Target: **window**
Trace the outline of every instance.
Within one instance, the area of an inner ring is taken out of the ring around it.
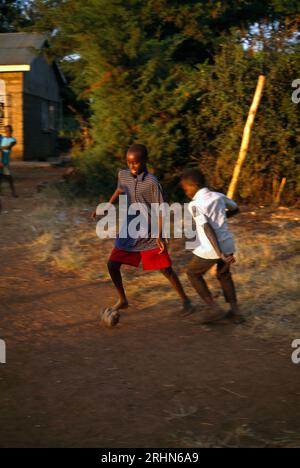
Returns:
[[[6,85],[4,80],[0,80],[0,131],[3,131],[5,124],[6,124],[5,119],[5,114],[6,94]]]
[[[56,105],[55,103],[51,103],[48,101],[42,101],[41,104],[41,115],[42,131],[46,132],[55,131],[57,128],[57,124],[56,119],[57,121],[56,109]]]
[[[5,125],[13,124],[12,119],[12,95],[6,93],[6,84],[4,80],[0,79],[0,133],[3,133]]]
[[[49,123],[49,129],[51,130],[55,130],[56,128],[56,110],[55,105],[51,104],[50,104],[48,109]]]

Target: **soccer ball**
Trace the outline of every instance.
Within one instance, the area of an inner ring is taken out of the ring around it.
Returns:
[[[105,327],[111,328],[117,325],[120,319],[120,313],[117,311],[110,308],[107,308],[102,312],[101,317],[101,321]]]

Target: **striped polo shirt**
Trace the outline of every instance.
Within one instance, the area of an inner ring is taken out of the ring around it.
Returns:
[[[118,186],[127,197],[127,208],[125,216],[126,221],[121,228],[116,240],[115,245],[118,249],[129,251],[135,251],[137,252],[151,250],[157,248],[157,237],[151,238],[151,204],[155,203],[160,204],[164,202],[162,188],[157,179],[154,175],[149,173],[146,168],[145,171],[137,176],[132,175],[130,170],[120,170],[118,174]],[[143,212],[145,224],[147,232],[137,238],[132,237],[128,228],[133,221],[139,217],[140,212],[134,214],[130,213],[131,204],[141,203],[145,208]]]

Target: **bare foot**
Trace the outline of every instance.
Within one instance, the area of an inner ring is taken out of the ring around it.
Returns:
[[[189,299],[187,299],[183,301],[183,303],[181,311],[181,315],[185,316],[193,314],[195,311],[195,309],[192,303]]]
[[[114,311],[127,309],[129,306],[129,304],[127,300],[119,300],[116,304],[109,308]]]
[[[202,324],[207,324],[219,321],[226,317],[226,313],[222,308],[218,307],[215,307],[210,310],[212,311],[206,314],[205,314],[201,321]]]
[[[230,320],[234,323],[237,324],[241,324],[245,322],[246,322],[246,318],[242,315],[240,311],[236,312],[231,309],[230,309],[226,315],[226,317],[225,318]]]

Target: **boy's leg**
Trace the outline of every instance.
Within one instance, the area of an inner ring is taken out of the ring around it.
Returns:
[[[108,269],[112,280],[117,290],[119,297],[119,301],[111,308],[114,310],[124,309],[128,308],[128,302],[124,288],[123,283],[121,272],[121,266],[124,264],[130,265],[134,267],[138,267],[141,260],[141,256],[139,252],[135,252],[125,251],[115,247],[112,252],[107,264]]]
[[[222,287],[224,297],[227,303],[231,304],[230,305],[229,317],[234,318],[236,322],[240,323],[245,320],[240,311],[239,305],[237,301],[236,292],[234,284],[230,270],[230,265],[226,265],[223,261],[219,260],[217,267],[217,277]]]
[[[182,299],[183,303],[184,310],[189,311],[191,310],[192,306],[190,299],[188,298],[178,277],[172,267],[168,267],[160,270],[164,276],[168,279],[173,287],[176,291],[180,297]]]
[[[175,290],[183,301],[184,312],[192,312],[192,306],[191,302],[186,294],[180,281],[177,275],[172,267],[172,262],[167,249],[165,249],[163,253],[159,253],[160,249],[156,248],[149,251],[145,251],[141,253],[142,260],[143,266],[144,271],[160,271],[168,279]]]
[[[0,174],[0,197],[1,197],[1,191],[2,185],[3,175],[1,171]],[[0,199],[0,215],[2,212],[2,203],[1,198]]]
[[[17,198],[16,197],[18,196],[15,189],[14,180],[12,175],[8,175],[6,176],[9,183],[10,187],[13,197]]]
[[[215,313],[217,318],[224,315],[224,311],[214,300],[209,290],[206,282],[204,278],[204,274],[217,262],[212,259],[206,259],[198,257],[194,254],[193,258],[189,264],[187,270],[187,274],[189,278],[191,283],[202,299]]]
[[[0,197],[1,195],[2,187],[3,177],[4,177],[2,172],[0,172]],[[0,198],[0,213],[2,213],[2,202]]]
[[[112,308],[113,310],[117,310],[124,309],[128,308],[128,302],[124,288],[123,283],[121,272],[121,268],[122,264],[118,262],[116,262],[109,260],[107,264],[108,269],[112,280],[117,290],[119,296],[119,300]]]

